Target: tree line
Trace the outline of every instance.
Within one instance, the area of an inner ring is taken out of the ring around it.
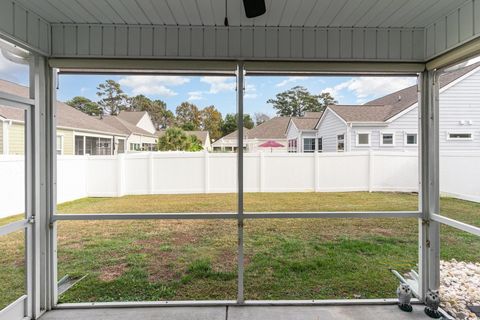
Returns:
[[[211,139],[216,140],[223,136],[237,130],[237,118],[235,114],[226,114],[224,118],[221,113],[213,104],[202,109],[189,102],[183,102],[175,108],[175,113],[168,109],[166,103],[161,100],[153,100],[143,95],[138,95],[130,97],[123,91],[120,84],[113,80],[106,80],[105,82],[98,85],[97,90],[98,101],[94,101],[82,96],[77,96],[65,102],[70,106],[92,116],[113,115],[118,115],[120,111],[146,111],[150,116],[157,130],[172,128],[179,128],[185,131],[189,131],[204,130],[209,132]],[[270,118],[262,113],[255,114],[256,123],[249,114],[244,114],[244,127],[251,129],[256,124],[266,121]]]
[[[131,111],[146,111],[150,116],[157,130],[172,128],[178,128],[185,131],[203,130],[208,131],[212,140],[216,140],[236,130],[237,126],[237,115],[229,113],[224,116],[215,106],[211,105],[201,109],[194,104],[186,101],[177,106],[174,112],[168,109],[166,103],[160,99],[152,100],[144,95],[128,96],[122,89],[120,84],[113,80],[107,80],[97,86],[98,101],[94,101],[82,96],[76,96],[65,103],[91,116],[116,115],[122,110]],[[311,94],[305,87],[297,86],[277,94],[274,99],[270,99],[266,102],[271,104],[278,116],[292,116],[297,117],[302,116],[308,111],[323,111],[326,106],[337,103],[329,93]],[[248,114],[244,114],[244,127],[250,129],[270,119],[269,115],[262,113],[255,113],[254,119]],[[192,145],[190,138],[182,136],[177,129],[172,139],[180,139],[184,145]]]

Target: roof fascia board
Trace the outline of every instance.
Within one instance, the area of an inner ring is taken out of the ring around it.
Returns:
[[[363,127],[368,126],[383,127],[387,126],[387,123],[385,122],[361,122],[355,121],[357,122],[350,122],[348,123],[351,127],[356,126]]]
[[[418,106],[418,102],[416,102],[410,106],[399,113],[393,116],[385,121],[386,123],[390,123],[396,120],[407,113],[414,109]]]
[[[462,76],[456,79],[450,83],[441,88],[439,92],[441,93],[445,91],[454,86],[465,79],[469,77],[480,70],[480,66],[474,69]]]

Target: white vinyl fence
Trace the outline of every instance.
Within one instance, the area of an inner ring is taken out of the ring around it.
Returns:
[[[148,194],[171,194],[236,192],[236,154],[194,152],[196,153],[167,152],[165,153],[148,153],[126,154],[115,156],[59,156],[57,162],[57,201],[60,203],[86,197],[116,197],[125,195]],[[336,192],[359,191],[385,191],[414,192],[418,191],[418,161],[416,153],[402,152],[356,152],[352,153],[245,153],[244,158],[244,192]],[[464,155],[444,154],[441,158],[441,189],[442,193],[468,200],[480,202],[480,153]],[[24,173],[23,156],[0,156],[0,217],[22,212],[24,208]]]

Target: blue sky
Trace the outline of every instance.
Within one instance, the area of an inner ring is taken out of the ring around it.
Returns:
[[[120,83],[124,91],[130,95],[143,94],[153,99],[161,99],[167,103],[167,107],[173,111],[182,101],[188,101],[195,104],[200,108],[214,104],[223,114],[235,112],[236,105],[235,98],[235,79],[231,77],[203,76],[188,77],[180,76],[134,76],[76,75],[61,75],[59,81],[58,99],[65,101],[77,95],[81,95],[97,101],[96,86],[108,79],[112,79]],[[246,77],[245,112],[252,115],[257,112],[262,112],[271,116],[275,116],[275,110],[266,101],[278,93],[298,85],[304,86],[312,93],[316,94],[327,91],[333,94],[340,104],[360,104],[416,83],[416,78],[353,77],[256,77]]]
[[[112,79],[119,82],[126,93],[130,95],[143,94],[152,99],[160,99],[166,102],[169,109],[173,111],[182,101],[188,101],[195,104],[200,108],[214,104],[223,114],[234,113],[236,108],[235,89],[235,79],[231,77],[201,76],[154,76],[98,75],[60,75],[59,80],[59,89],[56,97],[63,102],[79,95],[98,101],[96,94],[98,85],[108,79]],[[318,94],[325,91],[330,92],[340,104],[360,104],[403,88],[416,83],[416,78],[395,77],[271,77],[256,77],[246,77],[245,112],[253,115],[257,112],[265,113],[271,116],[275,116],[275,110],[266,101],[278,93],[298,85],[306,87],[311,93]],[[12,63],[0,55],[0,78],[26,85],[28,81],[28,67]]]

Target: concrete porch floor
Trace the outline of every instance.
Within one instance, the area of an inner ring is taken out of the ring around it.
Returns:
[[[355,306],[240,306],[218,307],[165,307],[129,308],[83,309],[61,310],[50,311],[39,319],[44,320],[168,320],[271,320],[305,320],[338,319],[373,320],[371,319],[394,320],[431,319],[424,314],[422,305],[415,305],[412,313],[403,312],[395,305],[359,305]]]

